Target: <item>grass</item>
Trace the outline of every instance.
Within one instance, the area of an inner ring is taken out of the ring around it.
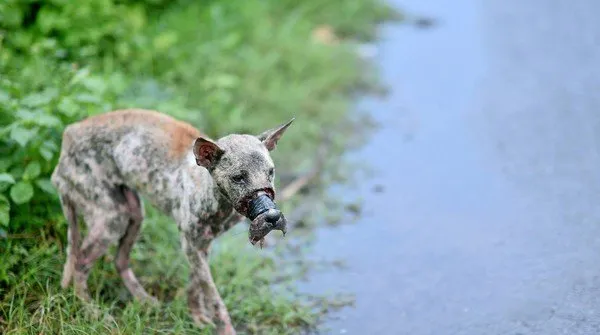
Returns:
[[[162,2],[165,10],[156,10],[134,40],[138,43],[127,58],[114,58],[110,52],[99,52],[97,57],[66,60],[36,54],[28,55],[0,50],[0,122],[16,124],[32,134],[42,134],[44,140],[34,139],[22,147],[7,137],[11,129],[0,123],[0,144],[11,144],[0,148],[0,173],[9,173],[18,181],[31,182],[23,177],[24,167],[35,159],[43,163],[35,178],[47,178],[54,159],[39,154],[46,143],[58,148],[64,118],[52,124],[37,125],[34,118],[23,123],[14,110],[25,111],[32,115],[58,115],[67,105],[69,118],[78,118],[115,108],[134,107],[156,109],[188,121],[215,138],[233,132],[257,134],[295,116],[297,120],[281,141],[273,155],[280,173],[299,174],[308,167],[324,135],[329,135],[334,145],[331,159],[347,145],[355,130],[364,127],[364,120],[350,115],[355,92],[375,88],[377,81],[355,51],[355,42],[373,39],[377,23],[393,16],[390,9],[377,0],[309,0],[300,2],[290,0],[206,1],[177,0]],[[59,285],[65,254],[66,226],[55,197],[36,195],[27,204],[10,203],[10,222],[7,227],[0,226],[0,334],[199,334],[188,313],[185,298],[188,267],[180,248],[176,226],[172,220],[149,208],[141,236],[132,253],[132,268],[146,289],[164,303],[157,307],[142,306],[132,300],[113,267],[114,248],[93,268],[89,281],[95,309],[79,301],[70,290],[61,290]],[[315,326],[324,310],[336,305],[333,301],[297,294],[293,285],[306,266],[300,253],[253,249],[247,241],[245,225],[240,226],[217,240],[211,263],[214,277],[238,332],[252,334],[296,334]],[[77,75],[89,70],[78,91],[66,95],[57,102],[27,106],[28,94],[63,88],[72,68]],[[342,39],[341,43],[332,45],[315,42],[312,32],[323,25],[330,27]],[[0,183],[0,200],[0,205],[8,205],[8,188]],[[301,198],[282,205],[287,213]],[[329,216],[322,204],[316,204],[322,215]],[[206,328],[200,334],[210,334],[214,330]],[[335,167],[341,163],[334,161],[327,165]]]
[[[63,261],[65,257],[61,242],[49,240],[37,245],[36,240],[13,240],[8,243],[12,254],[1,254],[0,261],[4,268],[9,263],[8,272],[12,273],[15,284],[8,287],[2,286],[0,290],[0,327],[4,334],[171,334],[198,334],[197,330],[188,314],[185,297],[188,267],[185,259],[179,248],[178,232],[175,223],[150,209],[150,218],[145,222],[143,231],[132,255],[132,266],[147,290],[163,302],[159,308],[141,305],[132,300],[114,268],[112,260],[114,249],[98,262],[90,277],[90,291],[93,296],[93,304],[99,308],[100,312],[95,311],[75,297],[71,290],[63,290],[59,287]],[[265,252],[249,246],[245,228],[241,225],[220,240],[211,260],[213,275],[237,328],[246,333],[277,334],[297,333],[297,329],[307,327],[315,323],[317,315],[308,300],[298,300],[294,293],[292,273],[283,278],[277,272],[277,267],[282,265]],[[285,294],[275,292],[272,286],[274,277],[280,289],[285,288]],[[201,333],[210,334],[212,329],[206,329]]]

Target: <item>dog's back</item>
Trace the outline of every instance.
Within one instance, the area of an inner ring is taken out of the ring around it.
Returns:
[[[70,150],[84,149],[86,145],[93,148],[102,145],[115,145],[126,135],[136,134],[149,140],[166,156],[171,159],[176,159],[185,154],[190,149],[191,143],[202,134],[195,128],[189,124],[182,122],[164,114],[154,111],[137,109],[114,111],[90,117],[79,122],[69,125],[65,130],[63,136],[63,148]]]
[[[160,194],[169,183],[164,179],[169,177],[167,172],[181,165],[183,160],[191,154],[192,142],[202,134],[189,124],[174,119],[158,112],[137,109],[115,111],[91,117],[69,126],[64,131],[60,158],[52,177],[52,181],[61,194],[68,194],[79,207],[90,207],[90,211],[99,203],[107,202],[111,204],[112,199],[102,199],[100,189],[113,189],[124,185],[143,194]],[[92,207],[84,204],[91,201],[96,202]],[[158,198],[156,205],[163,207]]]

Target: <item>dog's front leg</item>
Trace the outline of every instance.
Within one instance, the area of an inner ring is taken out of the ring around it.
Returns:
[[[192,318],[200,327],[208,324],[216,326],[217,330],[220,335],[235,335],[236,333],[231,323],[230,316],[213,280],[208,261],[208,246],[198,248],[185,237],[183,237],[184,247],[187,258],[190,264],[190,280],[188,290],[188,304]]]

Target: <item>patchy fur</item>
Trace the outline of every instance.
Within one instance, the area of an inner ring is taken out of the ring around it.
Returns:
[[[61,196],[61,201],[69,226],[67,256],[62,283],[66,288],[73,277],[76,292],[82,299],[89,299],[87,279],[94,262],[104,254],[111,244],[119,244],[115,265],[125,285],[135,298],[144,301],[157,302],[142,287],[129,266],[129,254],[139,233],[143,218],[143,208],[139,195],[145,196],[152,204],[175,220],[181,233],[182,246],[191,267],[188,303],[193,319],[199,324],[215,324],[222,334],[235,334],[229,315],[210,274],[207,257],[211,242],[247,214],[247,202],[262,193],[274,198],[274,164],[269,154],[291,122],[265,132],[259,136],[231,134],[214,141],[204,136],[192,126],[157,112],[144,110],[122,110],[99,115],[68,126],[64,132],[60,158],[51,178]],[[88,234],[80,244],[77,222],[78,215],[82,216],[88,228]],[[273,223],[274,228],[282,225]]]

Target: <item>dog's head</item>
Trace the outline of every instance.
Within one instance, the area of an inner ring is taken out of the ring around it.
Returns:
[[[275,149],[278,141],[294,119],[278,127],[268,130],[257,136],[233,134],[221,138],[214,142],[205,138],[196,139],[193,149],[197,164],[204,167],[209,171],[224,197],[230,201],[238,213],[252,220],[250,228],[250,240],[253,244],[259,241],[272,230],[276,229],[285,232],[285,218],[275,204],[275,192],[274,181],[275,167],[269,152]]]

